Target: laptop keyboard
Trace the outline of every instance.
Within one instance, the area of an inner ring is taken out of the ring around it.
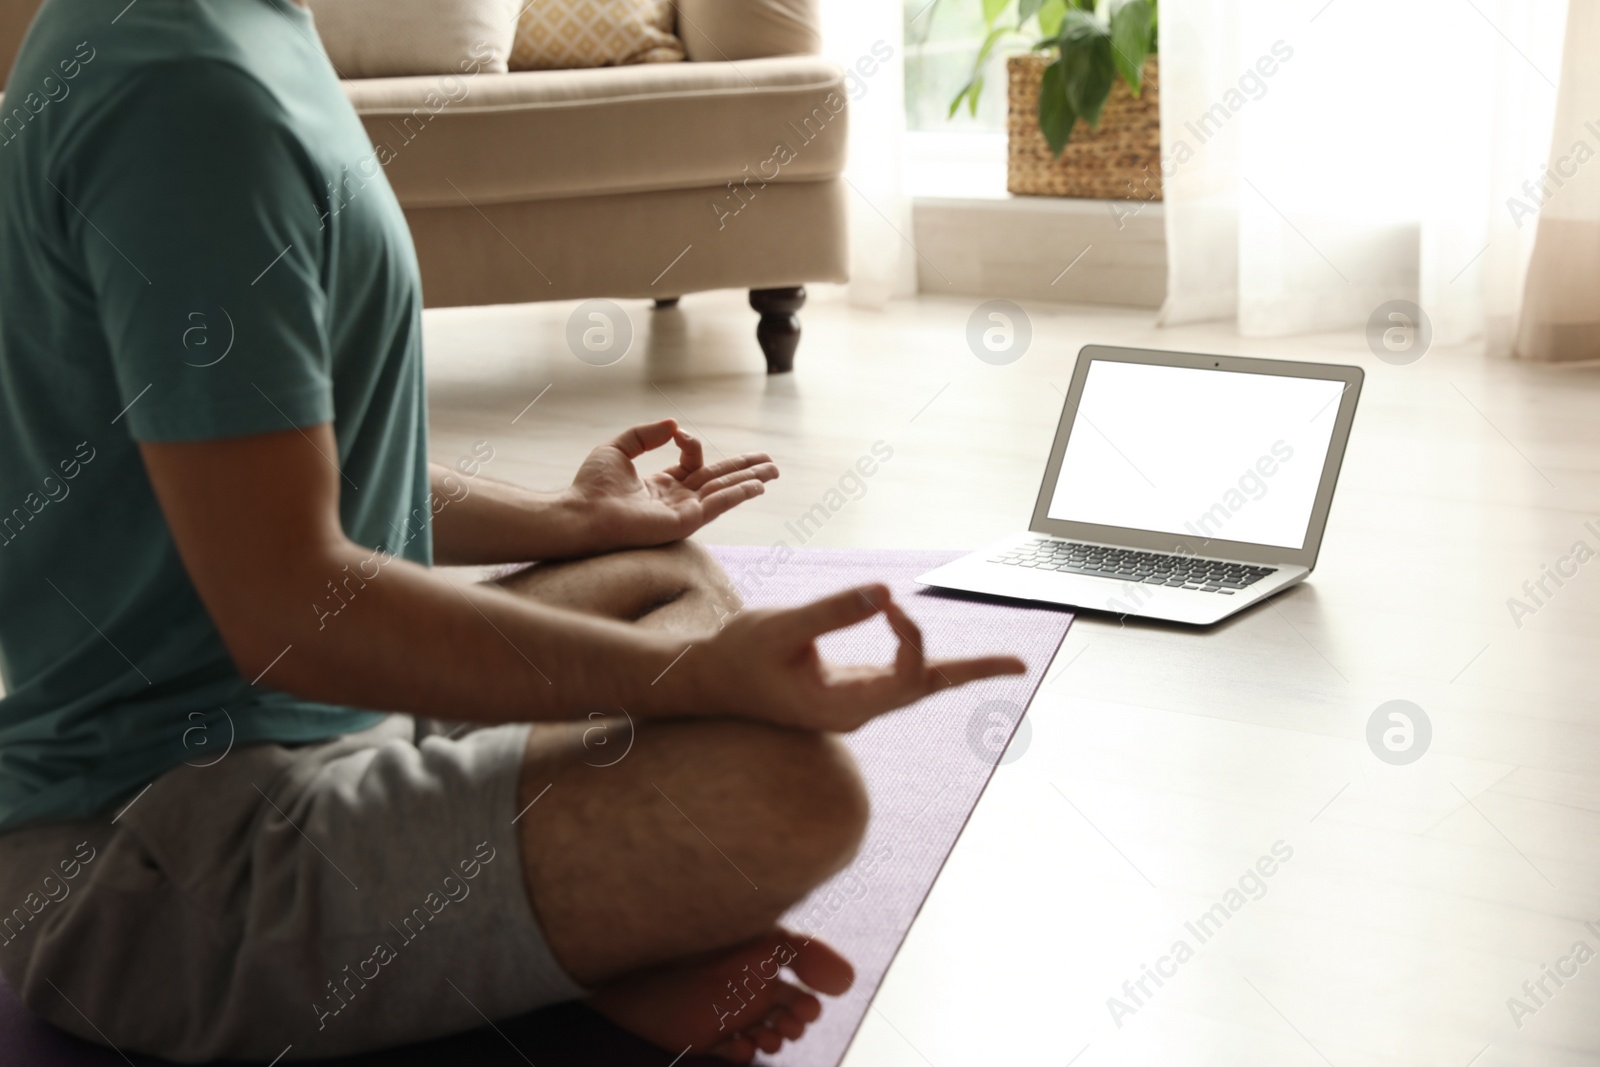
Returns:
[[[1203,559],[1195,557],[1052,540],[1039,540],[1021,544],[993,558],[992,562],[1024,568],[1087,575],[1118,580],[1232,595],[1275,572],[1275,568]]]

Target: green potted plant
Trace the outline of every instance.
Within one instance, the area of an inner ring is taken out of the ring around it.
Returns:
[[[1028,52],[1008,58],[1008,186],[1013,193],[1119,198],[1134,195],[1142,199],[1160,196],[1158,81],[1157,74],[1158,0],[981,0],[986,33],[968,81],[950,103],[950,116],[965,103],[973,113],[984,88],[984,68],[997,46],[1020,38],[1032,44]]]

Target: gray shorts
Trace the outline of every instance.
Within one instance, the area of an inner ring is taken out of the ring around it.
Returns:
[[[0,969],[30,1009],[50,1022],[87,1040],[188,1062],[225,1058],[266,1061],[340,1055],[443,1035],[584,994],[549,949],[525,893],[517,828],[516,792],[529,727],[512,724],[446,736],[454,727],[395,715],[367,731],[316,744],[244,746],[208,767],[182,766],[160,778],[128,807],[88,820],[21,828],[0,837]]]

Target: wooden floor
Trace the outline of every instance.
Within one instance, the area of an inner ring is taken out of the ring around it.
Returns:
[[[666,313],[629,303],[635,349],[614,367],[588,367],[565,350],[567,304],[430,312],[426,317],[434,458],[449,461],[481,438],[497,450],[489,474],[555,488],[595,442],[631,422],[675,415],[721,452],[770,450],[784,473],[768,494],[714,525],[706,541],[768,544],[880,439],[894,457],[814,539],[818,545],[968,548],[1025,526],[1077,349],[1092,342],[1361,363],[1368,376],[1319,565],[1307,584],[1210,631],[1080,617],[1031,710],[1029,747],[997,773],[846,1059],[852,1067],[999,1065],[1543,1065],[1600,1064],[1600,893],[1600,561],[1586,565],[1537,607],[1522,589],[1582,542],[1599,551],[1600,461],[1600,370],[1536,368],[1440,348],[1404,368],[1374,360],[1359,332],[1283,341],[1241,341],[1227,326],[1158,330],[1150,313],[1032,306],[1033,345],[1022,361],[1000,368],[976,360],[963,339],[973,300],[919,298],[878,313],[813,301],[794,375],[766,379],[740,294],[703,294]],[[1369,716],[1395,698],[1422,707],[1434,731],[1427,754],[1405,767],[1380,762],[1365,740]],[[1274,850],[1293,853],[1266,879],[1241,878]],[[1220,902],[1229,917],[1196,935],[1188,927]],[[1514,620],[1510,597],[1538,610]]]

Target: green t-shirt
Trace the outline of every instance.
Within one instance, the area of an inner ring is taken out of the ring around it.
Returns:
[[[343,528],[353,541],[428,565],[431,560],[418,271],[407,227],[373,149],[322,50],[309,13],[285,0],[46,0],[24,42],[0,110],[0,670],[8,694],[0,702],[0,828],[103,812],[180,763],[207,765],[248,741],[308,741],[366,728],[378,714],[306,702],[240,676],[188,577],[145,473],[135,442],[188,441],[282,431],[332,421],[337,438]]]

